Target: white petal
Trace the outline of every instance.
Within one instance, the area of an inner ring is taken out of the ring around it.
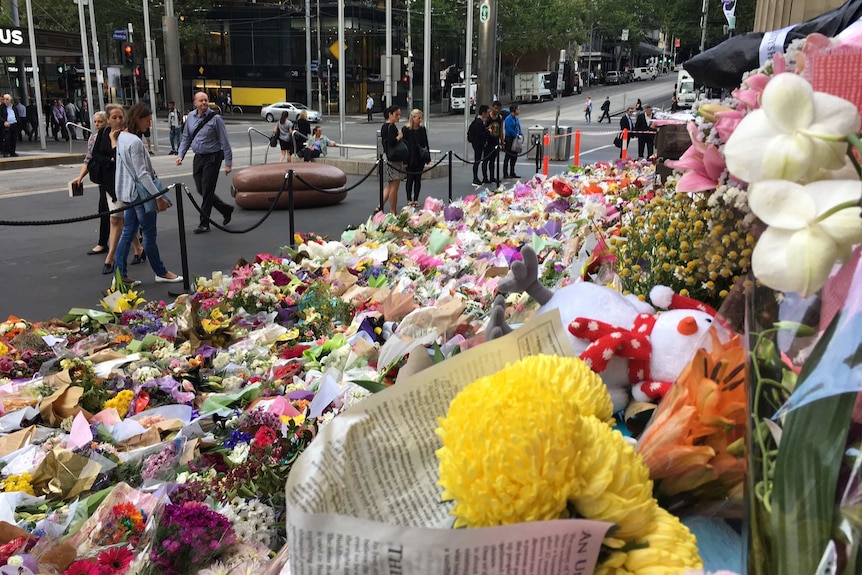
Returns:
[[[752,256],[752,269],[758,279],[771,288],[787,292],[796,292],[807,298],[822,287],[838,256],[835,243],[816,226],[792,233],[782,231],[775,228],[768,228],[759,239]]]
[[[762,168],[761,174],[763,179],[783,179],[797,182],[804,179],[811,170],[811,158],[814,148],[810,138],[800,134],[780,135],[773,138],[763,153]]]
[[[787,230],[799,230],[815,219],[817,214],[817,204],[803,186],[786,180],[765,180],[750,185],[748,202],[751,211],[769,226]]]
[[[839,170],[847,161],[847,157],[846,152],[847,146],[846,142],[830,142],[811,136],[810,141],[812,145],[811,154],[809,161],[811,169],[820,168],[828,170]]]
[[[724,151],[727,167],[730,173],[739,179],[748,182],[762,180],[762,170],[763,156],[770,143],[777,135],[764,110],[760,109],[745,116],[726,143]]]
[[[772,123],[779,132],[790,133],[809,127],[815,118],[814,105],[814,90],[808,82],[796,74],[782,73],[772,78],[767,84],[762,96],[762,107]]]
[[[818,181],[805,187],[806,191],[813,199],[817,207],[817,214],[823,214],[833,207],[846,202],[857,202],[857,206],[844,209],[832,215],[818,224],[822,231],[829,236],[838,244],[845,248],[857,243],[862,243],[862,220],[858,203],[862,197],[862,182],[855,180]]]
[[[809,128],[814,133],[845,135],[858,131],[861,121],[859,112],[854,104],[840,97],[821,92],[814,92],[814,117]]]

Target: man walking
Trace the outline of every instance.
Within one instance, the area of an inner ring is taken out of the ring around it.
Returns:
[[[631,133],[634,129],[634,122],[632,118],[632,115],[634,111],[632,107],[629,107],[620,119],[620,138],[623,138],[623,131],[627,129],[627,132],[620,148],[620,158],[622,158],[623,150],[627,150],[632,137]]]
[[[597,123],[601,123],[606,117],[609,124],[611,123],[611,118],[609,112],[610,108],[610,104],[609,97],[606,96],[605,101],[601,105],[602,114]]]
[[[68,126],[68,130],[72,140],[78,140],[77,133],[75,124],[78,120],[78,108],[72,99],[68,99],[65,108],[66,118],[68,123],[73,124]]]
[[[168,121],[170,133],[170,139],[171,151],[168,155],[177,155],[181,139],[182,125],[181,115],[175,106],[175,102],[171,101],[168,104]]]
[[[369,92],[367,95],[366,101],[367,121],[368,123],[372,122],[373,118],[373,112],[374,100]]]
[[[643,112],[637,118],[635,122],[635,130],[637,134],[638,142],[638,158],[644,158],[644,149],[646,146],[647,152],[646,158],[650,158],[654,152],[654,144],[655,130],[652,126],[653,116],[653,111],[651,105],[646,105]]]
[[[185,155],[190,147],[194,152],[193,175],[197,191],[203,198],[199,225],[194,231],[195,235],[209,232],[210,215],[214,207],[223,217],[223,224],[227,225],[231,220],[234,208],[221,200],[216,194],[215,190],[222,161],[225,161],[225,174],[229,175],[232,170],[232,152],[224,122],[220,116],[209,110],[208,95],[204,92],[197,92],[194,99],[195,112],[189,114],[183,130],[183,136],[176,161],[176,165],[181,165]]]
[[[10,94],[4,94],[0,106],[0,120],[2,120],[3,148],[3,157],[17,157],[16,149],[18,136],[19,122],[18,114],[12,103],[12,98]]]

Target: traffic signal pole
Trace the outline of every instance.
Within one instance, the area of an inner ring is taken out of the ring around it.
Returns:
[[[82,50],[85,80],[85,86],[88,104],[89,121],[89,125],[93,126],[94,101],[92,95],[91,72],[89,60],[89,51],[87,39],[87,33],[84,15],[84,2],[88,0],[76,0],[78,7],[80,29]]]
[[[150,108],[154,116],[157,117],[157,96],[154,85],[154,56],[152,46],[149,12],[149,5],[148,0],[143,0],[143,11],[145,31],[145,48],[146,52],[145,71],[147,75],[149,98]],[[153,121],[151,127],[152,135],[151,139],[155,153],[159,151],[157,122]]]

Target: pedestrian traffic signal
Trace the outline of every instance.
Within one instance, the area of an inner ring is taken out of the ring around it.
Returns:
[[[129,43],[124,43],[122,48],[123,52],[123,56],[125,65],[130,66],[134,66],[134,52],[133,45]]]

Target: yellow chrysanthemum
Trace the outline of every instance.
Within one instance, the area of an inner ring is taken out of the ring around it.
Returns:
[[[120,417],[125,417],[128,412],[132,402],[134,399],[134,392],[130,390],[121,390],[116,396],[104,402],[103,409],[115,408]]]
[[[0,357],[6,356],[8,353],[8,347],[2,342],[0,342]]]
[[[29,473],[25,472],[19,475],[11,475],[4,481],[2,487],[4,492],[23,492],[31,495],[35,495],[31,482],[32,481],[32,477]]]

